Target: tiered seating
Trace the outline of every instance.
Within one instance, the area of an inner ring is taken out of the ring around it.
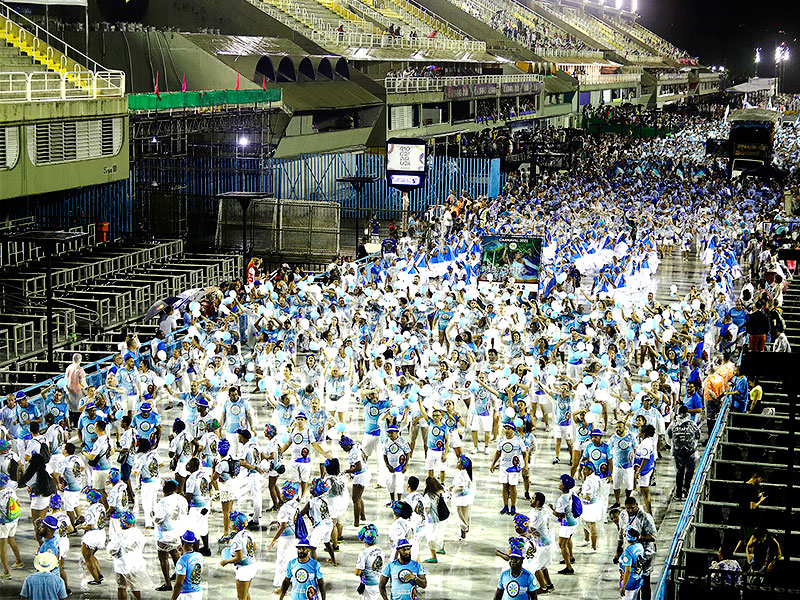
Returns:
[[[790,452],[790,427],[797,425],[790,420],[788,389],[779,378],[790,374],[775,366],[774,372],[758,378],[763,390],[762,407],[751,414],[729,413],[700,493],[694,519],[685,534],[677,568],[672,571],[673,582],[680,582],[682,597],[700,597],[707,585],[707,574],[711,562],[717,560],[717,550],[723,542],[733,548],[742,537],[742,513],[738,506],[742,484],[750,478],[754,468],[764,471],[762,491],[768,498],[758,509],[760,525],[776,538],[788,560],[782,563],[768,579],[752,575],[743,579],[744,588],[777,586],[780,592],[786,592],[789,596],[770,596],[765,588],[760,597],[797,597],[797,582],[790,572],[800,567],[800,508],[796,508],[796,498],[790,498],[788,465],[794,464],[800,453],[800,448]],[[784,317],[794,351],[800,343],[800,287],[795,281],[784,296]],[[744,570],[748,566],[743,544],[734,555]],[[769,353],[757,358],[765,358],[769,369]],[[794,507],[787,513],[787,503]],[[742,361],[745,370],[748,356]],[[799,476],[794,473],[795,486]]]
[[[678,48],[669,42],[637,23],[633,23],[620,19],[609,19],[613,26],[625,32],[632,38],[656,50],[660,55],[677,60],[683,58],[689,58],[688,53]]]
[[[548,13],[562,20],[591,38],[603,44],[609,48],[625,55],[653,55],[648,49],[628,37],[617,32],[599,19],[587,13],[570,8],[562,7],[558,8],[545,2],[541,2],[537,5]]]
[[[125,93],[124,74],[120,71],[109,71],[51,35],[5,4],[0,3],[0,102],[14,102],[30,100],[63,100],[71,98],[95,98],[99,96],[120,96]],[[59,45],[59,50],[46,42]]]
[[[53,261],[52,278],[56,311],[54,336],[56,344],[72,340],[77,332],[90,334],[141,317],[158,299],[214,281],[234,278],[238,272],[238,260],[234,257],[183,256],[183,241],[174,240],[149,244],[126,244],[108,243],[95,247],[93,224],[82,228],[89,236],[58,252]],[[24,242],[3,242],[3,269],[0,286],[0,361],[13,360],[39,351],[45,346],[46,320],[44,312],[46,271],[39,251],[22,246],[35,246]]]
[[[542,56],[555,57],[581,56],[598,58],[602,56],[596,49],[573,37],[557,26],[547,21],[526,6],[507,0],[450,0],[453,4],[496,29],[515,41],[531,49]]]
[[[363,1],[403,30],[406,35],[413,30],[419,37],[427,37],[433,30],[437,31],[436,35],[455,40],[470,39],[465,33],[441,18],[406,0],[365,0]]]
[[[293,28],[304,33],[308,33],[313,31],[334,33],[340,24],[349,31],[365,33],[377,33],[378,29],[371,23],[360,17],[339,3],[334,0],[298,0],[294,1],[280,0],[255,0],[253,3],[270,13],[265,4],[291,18],[290,24]]]

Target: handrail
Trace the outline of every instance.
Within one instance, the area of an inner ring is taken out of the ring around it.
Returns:
[[[670,567],[683,546],[685,537],[688,531],[688,526],[694,518],[698,505],[700,490],[703,486],[708,475],[708,469],[709,463],[718,446],[732,400],[729,396],[723,403],[703,454],[698,464],[691,484],[687,494],[687,498],[678,521],[666,559],[653,596],[654,600],[665,600],[666,586]]]
[[[125,75],[124,71],[110,70],[92,72],[83,68],[71,72],[59,73],[54,71],[14,72],[0,72],[0,103],[33,102],[47,102],[77,99],[94,99],[103,97],[123,97],[125,92]]]
[[[534,53],[546,58],[578,58],[599,60],[603,58],[603,52],[598,50],[573,49],[559,48],[552,48],[537,45],[533,49]]]
[[[618,83],[637,82],[641,80],[642,75],[640,74],[629,73],[615,74],[606,74],[601,73],[597,74],[579,74],[575,75],[580,83],[586,85],[612,83]]]
[[[323,45],[327,44],[344,45],[351,47],[382,48],[417,50],[434,50],[450,52],[486,52],[486,42],[471,40],[455,40],[440,38],[398,38],[385,34],[377,34],[341,32],[322,32],[314,31],[311,36],[312,40]]]
[[[43,40],[49,47],[56,48],[66,57],[71,59],[78,64],[82,64],[91,71],[106,71],[107,69],[92,59],[29,19],[3,2],[0,2],[0,17],[4,17],[9,22],[14,22],[20,30],[32,35],[35,40]],[[25,23],[25,27],[33,30],[28,32],[19,22]],[[37,49],[38,48],[32,44],[32,48]]]
[[[423,7],[409,0],[390,0],[403,10],[429,26],[435,28],[438,32],[443,34],[452,39],[473,39],[468,34],[438,15],[435,14]]]
[[[544,82],[544,76],[535,74],[511,74],[507,75],[456,76],[438,77],[434,78],[428,77],[384,77],[384,83],[387,93],[402,93],[435,92],[442,91],[445,87],[459,85],[469,85],[487,83],[500,84],[504,83],[529,81],[534,82]]]

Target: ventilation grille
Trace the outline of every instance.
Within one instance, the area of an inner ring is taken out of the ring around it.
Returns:
[[[15,167],[19,157],[19,129],[16,127],[8,127],[6,128],[0,128],[0,171],[5,170],[9,170]]]
[[[28,126],[27,139],[29,155],[32,163],[36,166],[88,160],[118,154],[121,148],[123,119],[118,117],[95,120],[69,121],[61,121],[37,124]]]

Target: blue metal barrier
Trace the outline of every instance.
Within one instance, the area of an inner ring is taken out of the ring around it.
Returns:
[[[723,403],[703,454],[699,462],[689,489],[686,500],[673,536],[669,551],[665,560],[663,569],[653,596],[654,600],[666,600],[667,584],[670,569],[682,547],[685,534],[690,523],[693,519],[698,504],[700,491],[705,482],[708,467],[717,447],[731,404],[731,400],[729,396]]]

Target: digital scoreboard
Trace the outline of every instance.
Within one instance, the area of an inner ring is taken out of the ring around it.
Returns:
[[[386,163],[387,175],[387,181],[390,186],[406,192],[424,186],[427,170],[427,145],[425,140],[409,138],[395,138],[387,140],[387,159]]]

